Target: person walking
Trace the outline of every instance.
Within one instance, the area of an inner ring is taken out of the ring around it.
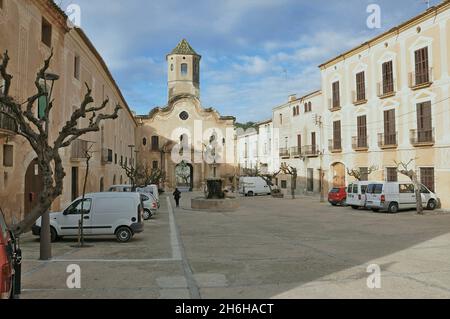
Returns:
[[[181,192],[177,189],[179,188],[176,188],[173,194],[176,204],[176,207],[179,208],[180,204]]]

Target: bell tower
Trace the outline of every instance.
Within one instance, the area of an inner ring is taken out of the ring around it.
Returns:
[[[178,95],[189,94],[194,96],[200,99],[200,64],[201,56],[196,53],[187,41],[184,38],[166,58],[168,66],[168,97],[169,101]]]

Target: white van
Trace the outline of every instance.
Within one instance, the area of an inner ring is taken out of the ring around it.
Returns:
[[[366,207],[375,211],[386,210],[392,214],[404,209],[412,209],[416,208],[416,199],[413,182],[377,182],[375,183],[369,183],[366,194]],[[421,195],[424,208],[431,210],[436,209],[439,201],[436,195],[423,185],[421,185]]]
[[[116,235],[118,242],[128,242],[137,233],[144,231],[143,216],[143,207],[140,195],[139,193],[93,193],[85,195],[83,206],[81,197],[72,202],[64,211],[52,213],[50,215],[51,237],[53,241],[65,236],[78,236],[79,225],[82,209],[84,212],[83,231],[85,236],[108,235]],[[41,218],[39,218],[33,227],[32,231],[35,236],[40,236],[41,222]]]
[[[366,203],[366,191],[369,184],[369,182],[365,181],[357,181],[350,184],[349,185],[347,189],[347,193],[346,204],[354,209],[357,209],[361,207],[365,207]]]
[[[110,187],[109,192],[131,192],[132,190],[132,186],[130,185],[114,185]]]
[[[244,195],[246,196],[269,195],[271,194],[270,188],[262,177],[241,177],[239,181],[239,193]]]

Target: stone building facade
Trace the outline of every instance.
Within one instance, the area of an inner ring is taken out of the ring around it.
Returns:
[[[104,61],[81,29],[67,26],[67,17],[52,1],[42,0],[3,0],[0,10],[0,52],[9,51],[10,59],[9,71],[14,77],[12,85],[12,95],[22,100],[36,93],[34,85],[35,75],[53,48],[54,56],[49,71],[59,75],[60,79],[54,83],[53,97],[55,101],[51,114],[50,139],[54,139],[63,125],[70,117],[75,107],[80,105],[86,91],[84,82],[91,86],[96,106],[109,96],[110,102],[105,112],[111,113],[118,102],[122,107],[118,120],[103,122],[101,132],[85,135],[70,147],[63,150],[63,159],[66,176],[64,183],[64,194],[53,204],[54,211],[62,208],[81,193],[85,172],[84,151],[92,145],[93,157],[90,163],[91,168],[87,184],[87,192],[106,190],[111,184],[128,182],[119,161],[130,161],[131,156],[128,146],[135,144],[135,131],[137,124],[128,106]],[[0,123],[0,205],[9,220],[19,220],[32,208],[39,194],[41,175],[35,161],[36,156],[26,140],[17,134],[9,122],[2,118]],[[80,127],[87,125],[86,118]],[[38,112],[39,104],[32,111]]]

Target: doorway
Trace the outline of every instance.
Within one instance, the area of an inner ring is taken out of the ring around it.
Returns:
[[[39,196],[43,190],[44,187],[42,174],[40,169],[38,163],[37,159],[34,159],[29,165],[26,171],[25,178],[24,208],[25,215],[28,215],[37,205],[39,201]]]
[[[192,191],[193,189],[194,176],[193,165],[189,163],[187,163],[183,161],[175,167],[175,169],[176,187],[181,191]]]

